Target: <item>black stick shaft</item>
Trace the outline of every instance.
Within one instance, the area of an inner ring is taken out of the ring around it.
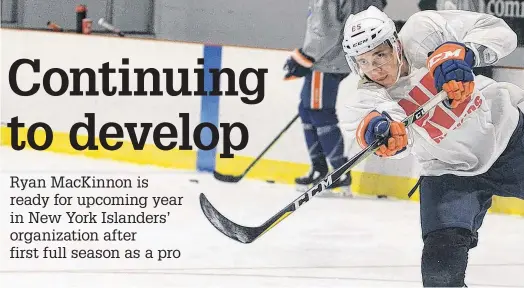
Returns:
[[[355,155],[340,167],[326,176],[315,185],[296,199],[270,218],[260,226],[250,227],[239,225],[231,221],[214,208],[207,199],[204,194],[200,194],[200,203],[203,213],[215,228],[228,237],[243,243],[250,243],[257,239],[301,207],[319,193],[329,188],[344,174],[376,151],[383,143],[388,138],[384,137],[376,140],[367,147]],[[401,121],[408,127],[418,120],[425,116],[428,112],[436,107],[441,102],[447,99],[447,95],[443,90],[408,116]]]
[[[277,141],[291,126],[297,119],[298,119],[299,115],[298,113],[280,132],[272,141],[258,156],[246,169],[242,174],[241,177],[245,176],[258,161],[263,157],[266,152],[270,150],[270,149]]]

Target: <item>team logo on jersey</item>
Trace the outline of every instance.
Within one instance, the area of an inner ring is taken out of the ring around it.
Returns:
[[[457,107],[453,109],[448,109],[441,104],[424,116],[413,123],[425,130],[427,134],[434,142],[439,143],[447,136],[449,132],[458,128],[463,124],[469,114],[477,110],[483,103],[481,96],[476,93]],[[408,116],[414,112],[437,94],[437,90],[434,86],[432,78],[428,72],[408,93],[409,97],[405,99],[401,99],[398,103]]]

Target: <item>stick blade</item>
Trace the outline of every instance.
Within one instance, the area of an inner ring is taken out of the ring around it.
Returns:
[[[222,174],[216,171],[213,171],[213,174],[215,178],[216,179],[223,182],[236,183],[240,181],[243,177],[241,174],[240,176],[228,175]]]
[[[232,239],[245,244],[250,243],[256,239],[263,231],[263,227],[248,227],[237,224],[231,221],[224,216],[214,208],[205,195],[201,193],[199,198],[202,211],[206,217],[215,228],[228,237]]]

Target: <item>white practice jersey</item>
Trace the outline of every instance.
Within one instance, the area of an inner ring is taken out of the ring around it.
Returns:
[[[426,176],[452,174],[464,176],[481,174],[487,171],[506,147],[518,121],[519,116],[517,108],[518,103],[524,101],[524,91],[515,85],[508,83],[498,83],[486,77],[475,76],[475,90],[470,100],[451,110],[441,104],[408,128],[410,141],[406,150],[392,157],[397,159],[407,156],[409,152],[416,156],[422,168],[421,175]],[[355,133],[356,128],[363,117],[373,110],[388,112],[394,120],[400,121],[413,112],[437,93],[426,65],[429,52],[433,51],[441,44],[448,41],[480,44],[492,50],[499,59],[511,53],[517,46],[516,34],[501,20],[490,15],[464,11],[424,11],[413,15],[406,23],[399,35],[410,69],[409,75],[401,78],[394,86],[388,89],[371,82],[361,82],[356,97],[348,97],[349,118],[346,126],[351,133]]]

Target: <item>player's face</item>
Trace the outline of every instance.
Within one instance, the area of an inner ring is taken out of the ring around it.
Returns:
[[[358,56],[355,59],[357,64],[364,74],[371,80],[387,88],[391,86],[396,82],[399,65],[397,57],[395,57],[393,48],[385,43],[370,51]]]

